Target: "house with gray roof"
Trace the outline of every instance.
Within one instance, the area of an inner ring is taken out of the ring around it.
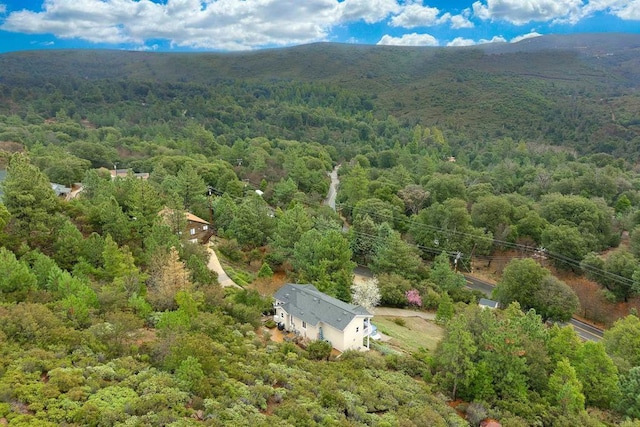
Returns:
[[[304,338],[311,340],[325,340],[331,343],[333,348],[341,352],[352,349],[365,351],[369,349],[369,339],[372,314],[362,307],[346,303],[321,292],[311,284],[285,284],[274,295],[275,320],[280,328],[297,334]]]

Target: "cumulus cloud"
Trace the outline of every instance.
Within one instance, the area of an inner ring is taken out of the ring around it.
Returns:
[[[401,12],[392,18],[389,25],[396,27],[411,28],[428,26],[432,26],[439,23],[438,15],[440,14],[440,9],[433,7],[424,6],[417,4],[410,4],[402,8]]]
[[[469,46],[477,44],[474,40],[468,39],[462,37],[458,37],[447,43],[447,46]]]
[[[507,41],[504,37],[500,36],[495,36],[491,39],[481,39],[477,41],[471,39],[467,39],[462,37],[458,37],[447,43],[447,46],[468,46],[481,44],[494,43],[503,43]]]
[[[451,25],[451,29],[473,28],[474,26],[473,22],[470,21],[468,16],[465,14],[461,14],[459,15],[454,15],[450,17]]]
[[[536,31],[532,31],[528,33],[523,35],[517,36],[511,39],[510,43],[515,43],[526,39],[538,37],[542,36],[542,34],[536,32]]]
[[[640,20],[640,0],[592,0],[583,8],[583,16],[588,16],[596,12],[605,11],[622,19],[627,20]]]
[[[406,34],[400,37],[395,37],[388,35],[384,35],[381,39],[377,44],[378,45],[408,46],[438,46],[438,42],[436,38],[429,34],[422,34],[412,33],[410,34]]]
[[[332,27],[341,23],[362,19],[366,22],[375,22],[398,10],[398,4],[393,0],[347,0],[340,2],[333,0],[282,1],[278,0],[167,0],[163,3],[156,3],[150,0],[46,0],[41,11],[22,10],[9,13],[0,27],[2,30],[34,34],[51,33],[61,38],[76,38],[98,43],[113,43],[144,44],[146,40],[161,39],[168,40],[175,46],[232,50],[250,49],[256,47],[306,43],[326,39]]]
[[[544,21],[565,20],[574,21],[581,15],[581,11],[583,4],[583,0],[482,0],[473,3],[473,11],[475,16],[481,19],[494,21],[499,20],[508,22],[517,25],[522,25],[534,21]]]
[[[375,23],[387,18],[391,14],[399,12],[401,8],[395,0],[345,0],[337,5],[341,21],[348,22],[362,20],[367,23]],[[286,2],[295,4],[310,1],[314,2],[318,0],[303,0],[299,1],[295,0],[291,2]],[[313,20],[313,15],[307,18]]]

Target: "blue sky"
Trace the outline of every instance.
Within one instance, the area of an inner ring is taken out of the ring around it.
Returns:
[[[320,41],[371,44],[436,46],[467,45],[490,42],[512,42],[539,35],[584,32],[640,32],[640,0],[411,0],[50,0],[0,0],[0,52],[31,49],[64,48],[106,48],[160,51],[236,51],[296,45]]]

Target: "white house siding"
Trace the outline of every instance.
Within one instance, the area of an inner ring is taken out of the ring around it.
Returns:
[[[343,348],[345,349],[368,350],[364,342],[365,335],[364,334],[364,327],[365,317],[361,317],[357,316],[346,327],[343,332]],[[341,351],[345,351],[343,350],[338,348]]]
[[[306,324],[306,328],[303,328],[302,320],[294,316],[290,316],[285,310],[276,305],[276,311],[275,318],[277,322],[283,323],[287,331],[296,332],[306,339],[313,340],[317,340],[320,336],[320,327],[322,330],[322,335],[323,339],[329,341],[335,349],[342,352],[349,349],[362,350],[368,350],[363,340],[365,339],[364,330],[365,317],[355,317],[347,326],[344,331],[340,331],[328,324],[321,322],[317,325]]]

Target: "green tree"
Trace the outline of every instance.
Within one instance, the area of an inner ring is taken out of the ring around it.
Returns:
[[[301,281],[307,281],[314,285],[321,291],[345,301],[350,301],[350,295],[349,290],[352,282],[353,270],[356,265],[351,259],[351,252],[347,241],[339,231],[333,230],[321,233],[313,228],[302,235],[300,241],[295,244],[293,255],[293,265],[297,272]]]
[[[466,278],[461,274],[451,269],[448,253],[442,252],[435,258],[431,268],[430,280],[438,286],[442,290],[446,292],[454,291],[463,288],[466,284]]]
[[[57,214],[59,210],[59,202],[52,188],[48,179],[37,167],[30,164],[27,155],[17,153],[11,156],[7,169],[7,175],[5,180],[2,184],[3,196],[3,203],[11,215],[13,227],[12,232],[33,246],[42,248],[49,252],[51,236],[58,227],[59,219]]]
[[[269,240],[269,244],[277,255],[276,258],[283,261],[290,261],[292,256],[295,243],[299,241],[302,235],[312,228],[313,223],[308,213],[302,204],[295,204],[293,207],[284,211],[280,210],[276,210],[274,231]]]
[[[428,181],[424,186],[426,190],[430,193],[430,197],[434,202],[441,203],[448,199],[456,198],[466,200],[466,189],[462,176],[436,173]]]
[[[504,269],[502,277],[494,291],[494,295],[504,308],[514,301],[518,301],[522,307],[526,309],[531,308],[537,305],[536,297],[542,285],[542,280],[550,274],[550,273],[535,261],[529,258],[523,259],[514,259],[510,261]]]
[[[447,324],[454,315],[455,313],[455,309],[453,301],[447,292],[444,292],[441,297],[438,306],[436,313],[436,322],[442,324]]]
[[[197,393],[201,391],[206,377],[201,365],[198,359],[192,356],[189,356],[181,362],[179,367],[175,370],[175,376],[181,386],[182,389],[192,393]]]
[[[570,225],[563,224],[561,225],[549,225],[542,233],[541,238],[543,246],[552,254],[557,254],[560,256],[553,256],[552,261],[557,267],[565,269],[577,269],[579,263],[594,245],[593,242],[593,235],[583,233],[577,228]]]
[[[640,418],[640,366],[635,366],[620,378],[620,387],[621,397],[615,406],[619,412],[629,417],[636,418]]]
[[[582,385],[578,379],[575,370],[567,359],[562,359],[557,363],[556,368],[551,376],[550,375],[547,395],[551,404],[560,408],[563,414],[569,414],[576,415],[584,410],[585,401],[585,397],[582,393]]]
[[[190,163],[186,163],[180,170],[176,177],[174,191],[175,189],[175,194],[181,197],[183,208],[190,212],[202,207],[206,201],[205,195],[207,190],[205,182],[195,169]]]
[[[4,301],[14,299],[21,300],[25,297],[24,293],[37,288],[37,277],[31,271],[28,265],[21,261],[17,260],[14,254],[4,247],[0,247],[0,296]],[[11,294],[15,294],[12,298]]]
[[[587,406],[592,406],[604,409],[609,409],[617,402],[620,396],[620,392],[618,382],[618,371],[612,360],[606,353],[604,345],[599,342],[593,342],[587,341],[578,351],[577,356],[578,362],[574,365],[576,371],[577,377],[582,384]]]
[[[640,319],[635,315],[632,314],[616,321],[612,327],[606,330],[602,341],[605,346],[607,352],[612,358],[621,373],[627,373],[631,367],[640,366]]]
[[[544,319],[565,322],[570,320],[579,307],[579,300],[575,292],[565,283],[550,274],[542,280],[541,287],[535,294],[536,304],[535,308],[537,313]]]
[[[375,274],[390,273],[394,273],[410,279],[419,279],[425,276],[427,271],[416,247],[408,244],[397,231],[393,230],[389,224],[383,223],[379,227],[370,267]]]
[[[468,387],[475,374],[473,359],[477,350],[473,338],[470,333],[466,328],[466,322],[461,316],[457,316],[450,321],[447,327],[444,338],[438,345],[434,357],[434,362],[436,369],[435,382],[455,400],[458,392],[460,388]]]
[[[499,234],[498,229],[508,227],[511,223],[511,219],[513,212],[513,205],[505,198],[500,196],[488,195],[479,198],[472,206],[471,213],[472,224],[476,227],[480,227],[490,232],[495,236]]]
[[[228,227],[227,231],[229,235],[237,240],[239,244],[246,248],[251,249],[266,244],[273,230],[273,221],[272,214],[263,198],[254,194],[245,198],[236,209],[235,214]]]

